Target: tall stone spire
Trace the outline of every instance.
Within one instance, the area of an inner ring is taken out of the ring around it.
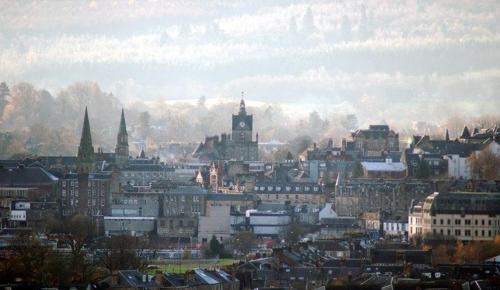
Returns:
[[[445,134],[445,139],[446,141],[450,141],[449,132],[447,128]]]
[[[122,109],[120,122],[119,131],[117,137],[117,142],[115,150],[117,164],[121,165],[125,164],[128,159],[129,155],[128,135],[126,125],[126,124],[123,107]]]
[[[460,137],[462,139],[468,139],[470,138],[470,134],[469,130],[467,126],[464,126],[464,128]]]
[[[92,144],[92,140],[88,115],[87,106],[85,110],[84,120],[82,129],[82,133],[79,147],[78,148],[78,153],[77,158],[79,166],[79,171],[83,171],[88,173],[92,169],[94,158],[94,149]]]

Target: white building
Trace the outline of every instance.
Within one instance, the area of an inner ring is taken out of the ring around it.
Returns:
[[[446,155],[442,158],[448,160],[448,176],[451,177],[458,179],[458,178],[469,179],[471,178],[470,164],[469,160],[469,156],[464,156],[466,157],[461,156],[458,154],[448,154],[450,155]]]
[[[409,217],[409,238],[420,236],[424,237],[427,235],[440,236],[444,238],[452,238],[463,241],[471,241],[476,240],[481,241],[494,240],[497,235],[500,235],[500,193],[464,192],[435,192],[427,197],[425,200],[412,206]]]

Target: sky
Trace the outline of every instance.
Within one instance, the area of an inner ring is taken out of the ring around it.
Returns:
[[[500,106],[500,2],[475,0],[300,1],[268,0],[236,1],[14,1],[0,0],[0,81],[15,83],[26,81],[55,93],[77,81],[97,81],[104,90],[111,92],[126,105],[138,101],[154,103],[159,100],[167,102],[194,101],[203,95],[211,102],[240,99],[242,90],[249,104],[277,104],[292,113],[305,113],[316,109],[322,116],[339,112],[356,114],[361,120],[393,122],[403,124],[419,121],[441,121],[449,117],[497,113]]]

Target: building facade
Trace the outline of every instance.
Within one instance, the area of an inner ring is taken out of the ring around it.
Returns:
[[[430,181],[413,179],[397,180],[373,178],[352,178],[347,180],[339,180],[336,185],[335,194],[335,206],[337,213],[341,216],[358,216],[364,212],[380,211],[388,213],[392,215],[407,215],[408,209],[411,205],[412,200],[420,200],[426,197],[429,193],[433,191],[433,186]]]
[[[358,130],[351,134],[353,146],[355,151],[359,152],[362,157],[379,157],[390,152],[399,152],[399,134],[390,129],[388,125],[370,125],[368,129],[362,130]]]
[[[409,215],[409,238],[432,236],[444,238],[451,238],[462,241],[489,241],[494,240],[496,236],[500,234],[500,193],[462,192],[434,192],[428,196],[422,201],[412,206]]]

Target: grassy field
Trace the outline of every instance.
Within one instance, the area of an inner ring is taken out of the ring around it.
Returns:
[[[174,273],[184,273],[195,268],[201,268],[212,269],[218,267],[226,266],[234,264],[239,262],[239,260],[227,259],[220,259],[216,260],[166,260],[155,262],[151,262],[150,265],[156,265],[160,268],[156,269],[148,269],[147,272],[153,274],[157,271],[167,272]]]

